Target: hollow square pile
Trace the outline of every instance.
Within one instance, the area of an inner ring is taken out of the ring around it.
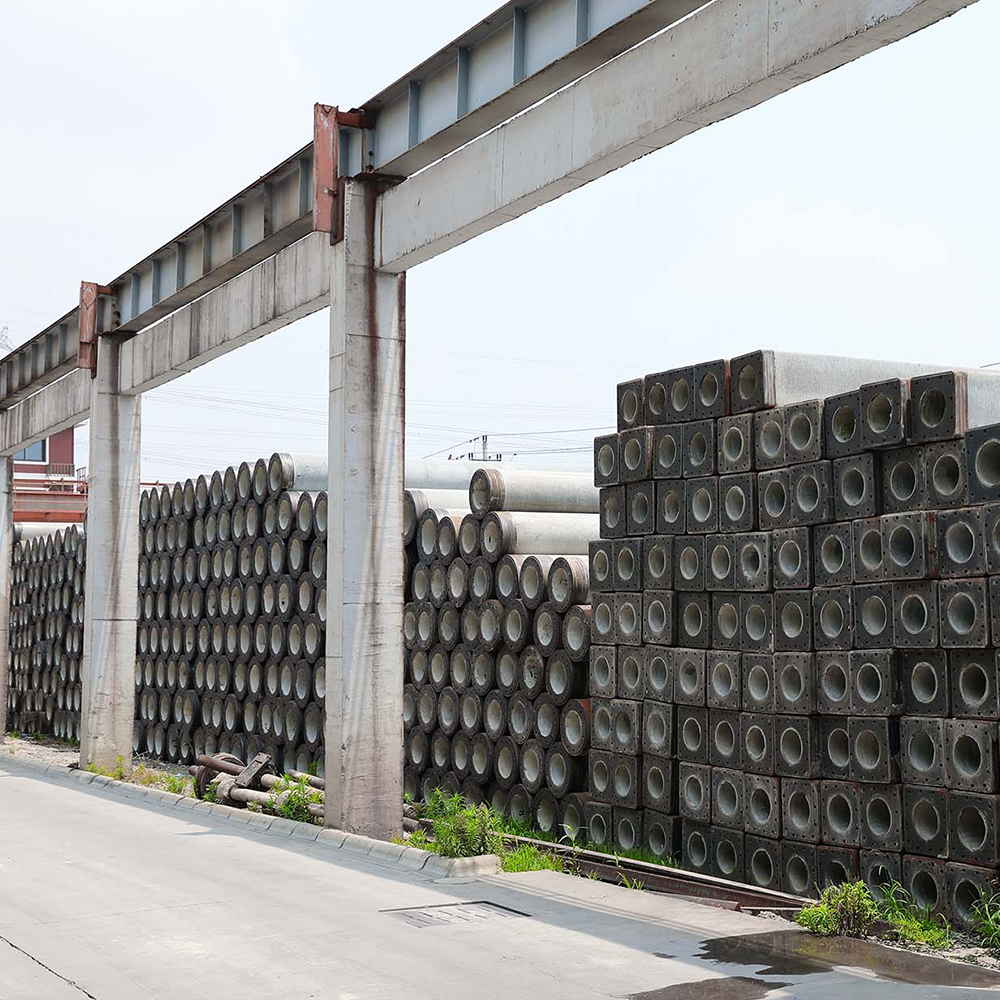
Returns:
[[[774,405],[795,395],[775,386],[766,351],[655,374],[617,386],[618,432],[595,439],[595,484],[601,488],[601,538],[590,551],[592,738],[587,815],[592,837],[627,846],[638,839],[659,855],[679,852],[686,867],[807,896],[841,880],[862,876],[876,892],[890,878],[901,882],[916,902],[966,924],[979,893],[994,884],[1000,859],[1000,804],[997,755],[1000,588],[1000,427],[967,427],[965,376],[957,371],[865,384],[850,392]]]

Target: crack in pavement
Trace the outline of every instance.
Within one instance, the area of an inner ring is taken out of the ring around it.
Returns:
[[[0,940],[7,944],[13,949],[27,957],[27,958],[81,993],[91,1000],[98,1000],[95,996],[82,987],[74,981],[62,975],[2,935],[0,935]]]

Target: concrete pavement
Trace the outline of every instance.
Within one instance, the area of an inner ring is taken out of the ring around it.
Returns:
[[[544,997],[549,1000],[627,997],[649,1000],[754,1000],[765,997],[890,999],[985,996],[983,986],[1000,980],[969,967],[942,976],[939,961],[923,966],[865,952],[827,952],[823,943],[781,923],[554,873],[440,878],[356,853],[269,835],[219,817],[124,800],[104,790],[30,775],[0,763],[0,999],[9,1000],[201,998],[349,998]],[[868,968],[830,969],[831,962]]]

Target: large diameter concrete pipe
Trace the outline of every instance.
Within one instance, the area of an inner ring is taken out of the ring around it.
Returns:
[[[473,474],[479,466],[475,463],[463,460],[423,459],[407,459],[405,463],[404,476],[404,486],[408,489],[458,489],[467,491]]]
[[[328,456],[324,454],[302,454],[274,453],[267,464],[268,492],[270,496],[278,496],[285,490],[295,490],[300,492],[326,490],[329,481],[328,468]]]
[[[460,510],[467,509],[468,496],[465,490],[424,489],[405,489],[404,494],[404,544],[409,545],[414,539],[418,522],[424,511],[430,508]]]
[[[599,514],[578,513],[490,511],[482,522],[481,546],[482,554],[491,562],[496,563],[504,554],[528,554],[581,555],[589,553],[589,543],[600,536]]]
[[[541,471],[491,468],[478,468],[473,475],[469,487],[469,506],[474,515],[482,518],[491,511],[509,511],[595,513],[599,512],[599,491],[593,484],[593,473]]]

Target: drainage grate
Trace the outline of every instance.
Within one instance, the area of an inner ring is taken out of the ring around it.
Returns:
[[[530,915],[487,901],[475,901],[452,904],[444,904],[421,907],[394,909],[379,911],[401,918],[413,926],[420,927],[480,923],[486,920],[503,919],[515,917],[526,917]]]

